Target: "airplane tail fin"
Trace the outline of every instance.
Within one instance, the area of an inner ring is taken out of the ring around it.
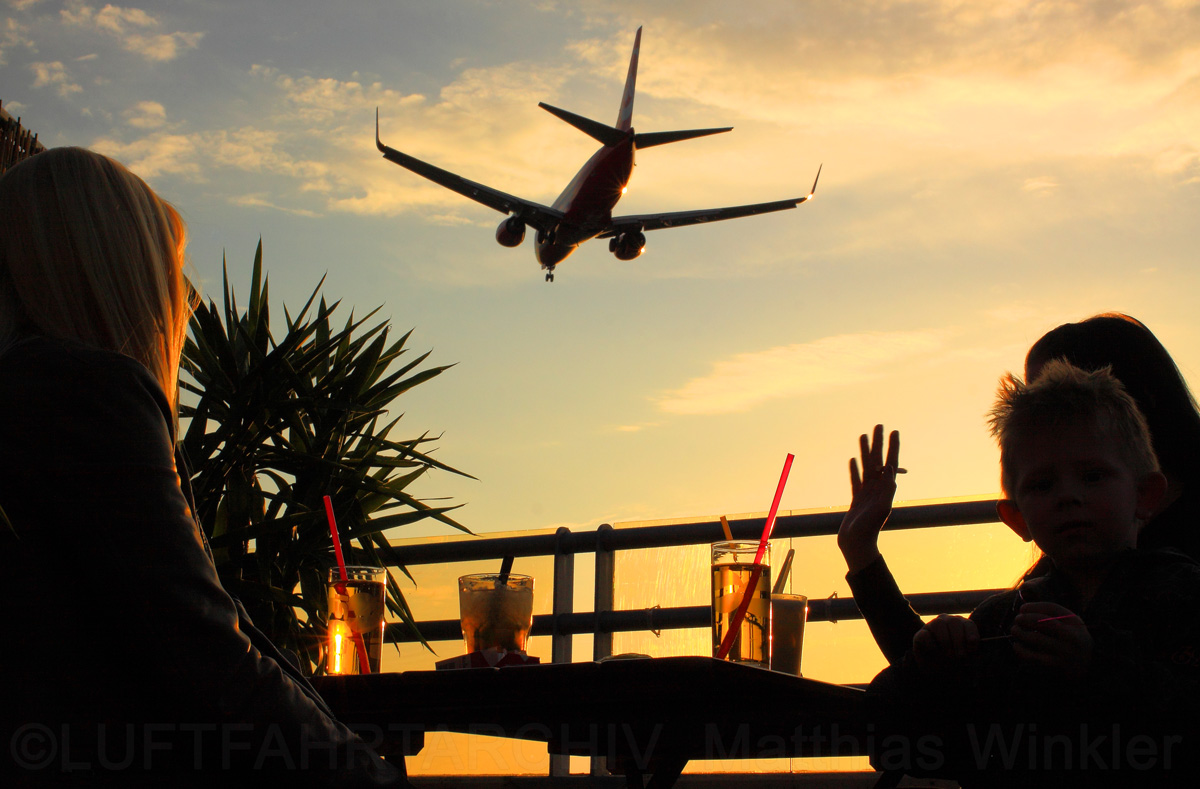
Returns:
[[[642,28],[638,27],[616,126],[610,126],[541,102],[539,106],[605,145],[614,145],[626,139],[632,130],[632,112]],[[636,148],[645,148],[730,131],[733,127],[716,128],[633,134]]]
[[[642,29],[640,26],[636,34],[626,82],[615,128],[626,133],[632,129],[632,116],[634,95]]]

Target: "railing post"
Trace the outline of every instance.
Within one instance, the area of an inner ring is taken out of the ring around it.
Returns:
[[[572,649],[573,635],[562,631],[559,616],[573,612],[574,583],[574,554],[564,549],[564,542],[571,532],[566,526],[556,530],[554,565],[552,613],[554,617],[554,625],[552,635],[552,663],[568,663],[572,661]],[[549,773],[551,777],[561,777],[570,775],[570,759],[569,755],[550,754]]]
[[[563,546],[566,537],[570,535],[570,529],[561,526],[556,532],[554,566],[552,613],[554,617],[554,626],[552,634],[552,663],[568,663],[572,661],[572,634],[564,633],[559,621],[560,615],[573,613],[574,581],[574,554],[566,551]]]
[[[606,546],[606,536],[614,530],[610,524],[601,524],[596,531],[595,560],[595,593],[593,610],[595,614],[594,633],[593,660],[599,660],[612,655],[613,636],[610,631],[600,632],[600,615],[614,611],[615,562],[614,552]]]
[[[614,611],[615,563],[615,553],[607,547],[606,538],[614,529],[610,524],[602,524],[597,528],[595,547],[595,567],[594,618],[593,631],[594,635],[593,660],[598,660],[613,655],[613,635],[611,631],[602,631],[600,625],[600,615]],[[606,756],[593,756],[590,761],[590,776],[605,776],[609,775]]]

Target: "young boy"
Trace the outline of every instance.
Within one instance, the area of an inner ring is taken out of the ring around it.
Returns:
[[[1000,445],[1004,499],[997,504],[1000,518],[1025,541],[1033,540],[1049,560],[1049,571],[983,602],[969,618],[940,616],[923,627],[902,664],[877,676],[871,687],[882,729],[900,735],[891,750],[877,749],[873,762],[883,769],[954,776],[969,786],[1014,785],[1142,785],[1174,782],[1195,775],[1197,721],[1200,716],[1200,565],[1172,550],[1142,551],[1135,549],[1139,524],[1153,513],[1167,486],[1154,455],[1145,422],[1132,399],[1107,370],[1089,373],[1055,360],[1029,385],[1009,375],[1003,381],[990,423]],[[862,480],[852,468],[854,499],[846,518],[886,518],[895,488],[895,451],[882,463],[880,435],[873,446],[864,445]]]

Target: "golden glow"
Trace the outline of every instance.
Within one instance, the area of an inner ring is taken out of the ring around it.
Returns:
[[[627,186],[621,188],[621,194],[624,195],[627,191]]]
[[[329,658],[326,671],[331,675],[338,675],[352,672],[353,668],[352,653],[354,646],[349,637],[349,629],[345,621],[335,619],[328,622],[328,640]]]

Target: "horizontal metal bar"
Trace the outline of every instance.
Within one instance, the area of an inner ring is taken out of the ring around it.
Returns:
[[[559,615],[559,632],[571,634],[614,632],[651,631],[710,627],[711,611],[710,606],[669,607],[603,612],[598,617],[593,611]],[[918,614],[953,613],[968,613],[988,597],[1006,590],[995,589],[915,594],[907,598]],[[837,621],[863,618],[852,597],[810,600],[808,621]],[[459,619],[419,621],[417,626],[427,641],[450,641],[462,639]],[[408,627],[392,623],[387,628],[385,640],[389,642],[415,642],[419,640]],[[544,614],[533,617],[532,635],[551,635],[554,630],[554,614]]]
[[[507,554],[518,557],[556,554],[556,549],[568,553],[590,553],[598,550],[623,550],[709,543],[724,539],[718,519],[677,524],[573,532],[563,535],[543,534],[395,546],[394,551],[403,566],[504,558]],[[895,507],[884,529],[895,530],[997,522],[994,500]],[[844,513],[840,510],[778,517],[773,534],[774,539],[835,535]],[[765,525],[765,517],[729,520],[734,539],[759,540]]]

